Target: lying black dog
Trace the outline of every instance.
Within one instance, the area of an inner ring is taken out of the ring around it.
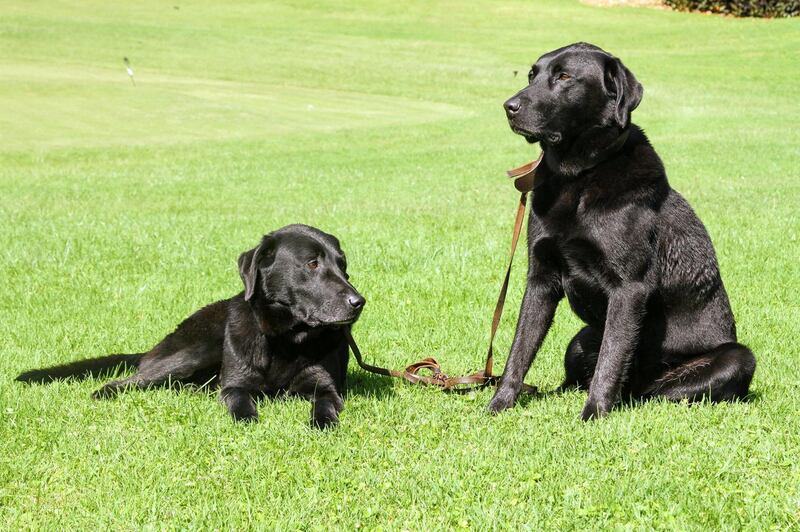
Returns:
[[[178,382],[204,384],[219,376],[220,396],[235,420],[257,420],[256,399],[281,393],[299,395],[312,401],[312,424],[321,428],[336,423],[343,404],[349,353],[343,328],[352,326],[366,302],[348,280],[346,259],[336,238],[317,229],[303,225],[290,225],[264,236],[259,246],[239,256],[239,271],[246,290],[231,298],[214,303],[193,314],[147,353],[109,356],[23,373],[16,379],[25,382],[47,382],[54,379],[97,375],[122,365],[135,366],[139,370],[130,377],[108,383],[93,394],[94,398],[108,398],[127,388],[146,388]]]
[[[593,45],[577,43],[543,55],[531,68],[528,86],[503,104],[512,130],[543,149],[543,161],[536,171],[528,233],[529,259],[528,282],[507,367],[489,408],[493,414],[513,406],[524,378],[550,326],[558,302],[565,294],[574,312],[587,324],[568,345],[565,358],[566,378],[561,388],[578,387],[590,391],[581,418],[605,416],[620,397],[640,398],[663,397],[672,400],[732,400],[746,397],[755,368],[755,358],[748,348],[738,343],[734,320],[708,232],[683,197],[670,187],[661,161],[641,129],[630,123],[630,115],[641,101],[643,89],[631,72],[615,57]]]

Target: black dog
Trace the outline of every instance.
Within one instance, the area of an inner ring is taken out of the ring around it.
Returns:
[[[237,262],[245,290],[230,299],[219,301],[196,312],[147,353],[109,356],[23,373],[16,379],[25,382],[46,382],[60,378],[97,375],[122,365],[139,367],[134,375],[105,385],[92,395],[96,398],[108,398],[127,388],[147,388],[177,382],[203,384],[213,381],[218,373],[222,400],[235,420],[257,420],[256,399],[281,393],[299,395],[313,401],[312,424],[321,428],[336,423],[343,404],[349,353],[343,328],[352,326],[366,301],[348,281],[346,259],[336,238],[317,229],[303,225],[290,225],[264,236],[259,246],[242,254]]]
[[[753,352],[737,342],[734,320],[708,232],[683,197],[670,187],[661,161],[641,129],[630,123],[630,115],[642,99],[642,88],[632,73],[615,57],[593,45],[577,43],[543,55],[530,70],[529,85],[503,104],[512,130],[532,143],[540,142],[544,160],[536,171],[528,233],[529,259],[528,282],[507,367],[489,408],[493,414],[513,406],[524,378],[550,326],[558,302],[565,294],[574,312],[587,324],[571,341],[565,355],[566,378],[561,388],[578,387],[590,391],[582,415],[583,420],[606,415],[620,396],[631,398],[663,397],[672,400],[732,400],[746,397],[755,368]]]

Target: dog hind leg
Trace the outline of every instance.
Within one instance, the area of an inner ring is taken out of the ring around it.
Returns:
[[[746,398],[756,365],[755,356],[746,346],[736,343],[725,343],[709,352],[692,358],[675,367],[671,368],[660,375],[644,394],[645,397],[663,397],[674,402],[686,399],[693,402],[707,398],[713,402],[727,401]]]
[[[590,326],[586,326],[578,332],[568,345],[564,358],[565,378],[558,391],[564,391],[572,389],[588,390],[594,373],[602,340],[602,332],[595,329]]]
[[[172,382],[183,382],[191,379],[197,372],[219,366],[221,362],[221,349],[204,343],[179,350],[169,355],[146,357],[141,360],[138,372],[128,378],[109,382],[93,393],[92,397],[96,399],[105,399],[113,397],[122,391],[130,388],[143,389],[154,387],[163,386]]]

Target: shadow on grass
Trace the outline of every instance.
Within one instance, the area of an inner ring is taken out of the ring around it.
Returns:
[[[738,404],[760,403],[762,394],[757,391],[750,391],[746,397],[739,399],[720,401],[715,401],[706,396],[699,399],[690,401],[687,399],[675,400],[671,400],[663,396],[639,397],[630,397],[619,402],[615,406],[613,410],[625,410],[638,407],[651,402],[663,402],[669,404],[678,404],[690,407],[712,407],[717,404],[723,403]]]
[[[562,389],[561,387],[547,391],[540,391],[530,394],[521,394],[516,402],[517,406],[524,408],[533,402],[546,397],[559,396],[579,392],[586,394],[586,390],[575,388]],[[661,401],[676,404],[682,404],[684,401],[670,401],[663,397],[629,397],[618,402],[613,408],[612,411],[623,411],[637,407],[653,401]],[[731,403],[757,403],[761,401],[763,394],[759,391],[751,390],[745,398],[733,401]],[[698,401],[686,402],[686,406],[694,407],[703,406],[712,406],[718,403],[705,398]]]
[[[112,399],[117,396],[128,393],[145,392],[149,390],[162,389],[171,390],[178,394],[183,393],[189,393],[216,397],[219,391],[219,379],[216,371],[208,370],[196,373],[189,380],[173,381],[142,387],[131,385],[120,389],[111,396],[103,399]],[[366,396],[379,399],[394,395],[392,378],[357,371],[348,373],[346,395],[355,395]],[[101,385],[113,380],[122,379],[134,373],[121,368],[120,370],[104,372],[95,376],[72,376],[61,378],[53,378],[43,382],[36,382],[24,383],[29,386],[47,385],[52,382],[59,381],[68,383],[88,380],[92,380]],[[286,394],[279,392],[272,394],[266,393],[260,400],[279,400],[285,398]]]
[[[358,395],[378,399],[383,399],[394,395],[394,383],[392,378],[380,375],[376,375],[359,370],[348,373],[347,390],[347,396]]]
[[[753,403],[757,403],[762,401],[763,394],[759,391],[750,390],[747,396],[743,402]]]
[[[562,395],[564,392],[559,389],[556,389],[547,391],[543,391],[537,388],[537,391],[533,393],[524,393],[520,394],[517,400],[516,405],[520,407],[526,407],[532,403],[532,402],[540,400],[546,397],[557,395]]]

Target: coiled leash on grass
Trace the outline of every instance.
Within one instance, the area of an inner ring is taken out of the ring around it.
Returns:
[[[493,374],[493,344],[502,314],[507,293],[513,260],[524,220],[528,194],[533,190],[535,171],[542,159],[542,154],[538,159],[520,167],[507,171],[507,175],[514,179],[514,184],[520,195],[513,232],[510,257],[492,319],[489,345],[483,369],[465,376],[450,377],[442,371],[439,363],[434,357],[428,357],[410,365],[401,371],[371,365],[364,362],[360,351],[349,329],[345,329],[345,334],[359,366],[367,372],[392,377],[404,379],[410,383],[436,386],[445,391],[453,391],[464,392],[495,385],[499,382],[500,377]],[[522,391],[526,393],[536,393],[537,388],[523,383]],[[420,374],[422,370],[429,371],[429,375]]]

